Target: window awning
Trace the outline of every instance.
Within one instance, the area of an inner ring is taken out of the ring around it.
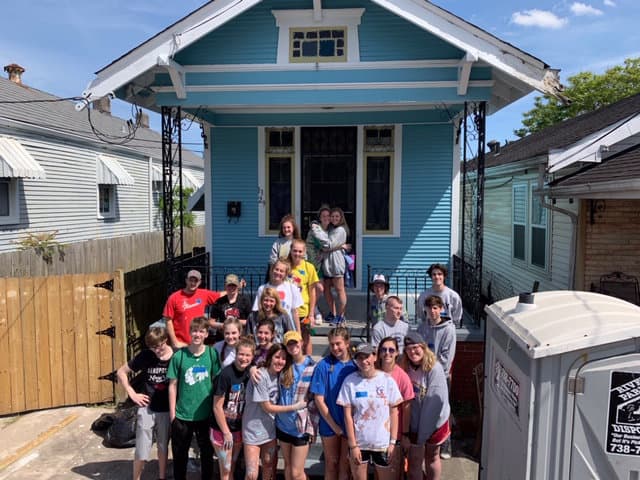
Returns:
[[[134,185],[134,179],[121,165],[115,157],[102,154],[97,155],[97,184],[116,185]]]
[[[188,200],[187,205],[187,211],[205,211],[205,190],[203,185],[193,193]]]
[[[202,186],[202,182],[200,181],[191,173],[189,171],[183,170],[182,175],[183,184],[183,188],[190,188],[195,191]],[[152,181],[163,181],[162,167],[156,165],[152,165],[152,169],[151,174]],[[178,185],[177,175],[174,175],[173,183],[176,188]],[[173,167],[175,168],[174,173],[177,173],[177,167]]]
[[[42,167],[24,147],[20,142],[12,138],[0,136],[0,177],[21,178],[37,178],[42,179],[46,178],[45,172]]]

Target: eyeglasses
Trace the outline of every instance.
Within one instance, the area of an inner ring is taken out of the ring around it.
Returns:
[[[381,348],[380,349],[381,353],[385,353],[392,354],[396,353],[396,349],[394,348],[389,348],[383,347]]]

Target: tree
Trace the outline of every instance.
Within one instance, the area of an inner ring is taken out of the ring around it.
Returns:
[[[615,102],[629,96],[640,93],[640,58],[629,58],[624,61],[624,65],[620,65],[610,68],[602,74],[595,74],[591,72],[581,72],[569,78],[564,93],[571,101],[571,105],[563,105],[561,101],[547,95],[534,98],[534,108],[524,113],[522,122],[523,127],[513,132],[520,138],[565,120],[597,109]]]
[[[180,198],[179,187],[175,186],[173,190],[173,222],[174,228],[180,228],[180,213],[182,210],[183,226],[186,228],[192,228],[195,223],[195,217],[193,213],[187,209],[188,200],[195,190],[187,187],[183,188],[182,202]],[[160,212],[163,212],[164,208],[164,198],[160,196],[158,207]]]

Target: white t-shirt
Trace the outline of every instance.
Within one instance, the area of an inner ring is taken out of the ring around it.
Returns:
[[[344,407],[351,405],[357,443],[361,450],[386,451],[390,443],[391,436],[390,431],[390,406],[398,406],[403,400],[395,380],[389,375],[378,370],[373,378],[365,378],[358,372],[354,372],[346,377],[340,390],[336,403]]]
[[[293,310],[303,306],[303,300],[299,288],[290,281],[286,280],[281,284],[276,287],[270,284],[264,284],[258,287],[252,310],[255,311],[259,310],[259,300],[264,289],[268,287],[275,288],[279,295],[281,306],[289,315],[291,319],[294,319]]]

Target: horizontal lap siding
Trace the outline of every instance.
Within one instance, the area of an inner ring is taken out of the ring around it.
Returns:
[[[403,133],[401,223],[401,234],[399,238],[377,238],[369,236],[363,239],[364,263],[376,266],[414,268],[421,268],[434,262],[448,262],[450,255],[452,149],[452,127],[448,125],[430,126],[403,126]]]
[[[274,237],[258,237],[258,159],[257,128],[252,128],[211,128],[212,176],[213,204],[207,198],[207,208],[211,208],[213,221],[212,232],[212,264],[220,266],[246,266],[267,265],[270,249]],[[226,211],[228,201],[242,201],[241,216],[237,219],[227,220]]]

